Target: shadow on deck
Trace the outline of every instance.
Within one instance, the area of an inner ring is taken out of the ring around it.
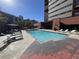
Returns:
[[[7,45],[8,47],[11,43],[24,39],[22,38],[18,39],[17,40],[15,39],[11,39],[4,43],[6,43],[6,44],[0,48],[0,51],[3,51],[6,47],[7,49]]]

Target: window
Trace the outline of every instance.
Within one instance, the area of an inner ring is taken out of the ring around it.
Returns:
[[[65,0],[60,3],[51,8],[50,9],[50,10],[54,8],[67,1],[68,0]],[[59,0],[57,0],[57,1],[58,1]]]
[[[63,12],[59,14],[54,15],[49,17],[50,18],[60,15],[67,13],[72,11],[73,10],[68,10],[70,11]]]
[[[55,12],[59,10],[61,10],[67,7],[73,5],[71,4],[73,3],[69,4],[56,10],[51,12],[52,13],[48,13],[50,14]]]

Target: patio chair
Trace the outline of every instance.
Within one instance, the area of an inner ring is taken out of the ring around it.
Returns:
[[[70,33],[75,34],[77,33],[76,30],[72,30],[71,32],[70,30]]]
[[[72,30],[71,32],[76,32],[76,30]]]
[[[63,31],[63,33],[68,34],[69,34],[69,29],[67,29]]]
[[[64,30],[62,29],[58,30],[61,32]]]
[[[68,32],[70,30],[67,29],[63,32]]]
[[[6,35],[4,33],[0,33],[1,37],[2,36]]]

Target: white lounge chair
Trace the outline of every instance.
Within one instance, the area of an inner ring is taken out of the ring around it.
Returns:
[[[61,32],[64,30],[62,29],[58,30]]]
[[[71,32],[70,30],[70,33],[75,34],[77,33],[76,30],[72,30]]]
[[[63,33],[68,34],[69,34],[69,29],[65,29],[67,30],[63,31]]]
[[[72,30],[71,32],[76,32],[76,30]]]
[[[63,32],[68,32],[70,30],[67,29]]]

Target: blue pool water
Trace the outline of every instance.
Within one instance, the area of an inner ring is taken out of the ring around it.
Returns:
[[[51,40],[55,41],[65,39],[66,37],[66,35],[57,33],[51,32],[40,30],[30,30],[29,32],[37,41],[41,43],[44,42]]]

